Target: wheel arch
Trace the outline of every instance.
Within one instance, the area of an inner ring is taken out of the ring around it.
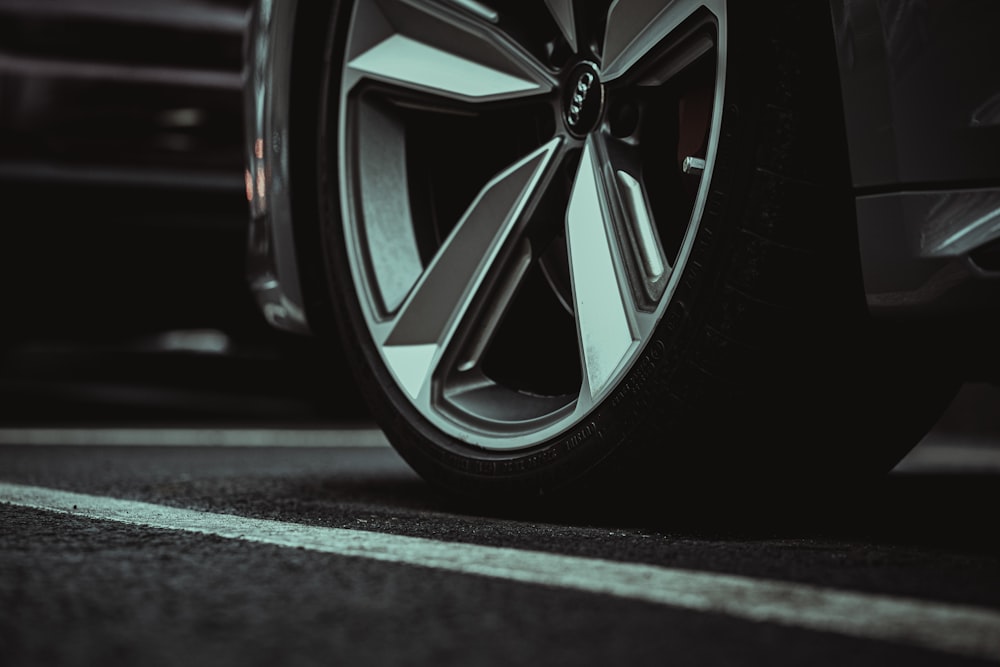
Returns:
[[[282,1],[254,0],[245,48],[245,90],[246,182],[250,213],[247,272],[250,286],[266,320],[273,326],[293,333],[325,335],[333,329],[334,323],[321,247],[316,169],[316,145],[320,139],[317,113],[328,29],[340,4],[339,0]]]

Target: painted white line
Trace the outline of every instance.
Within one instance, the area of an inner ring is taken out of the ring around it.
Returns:
[[[265,429],[155,428],[0,428],[0,445],[77,446],[242,447],[389,447],[388,441],[379,429]]]
[[[741,619],[909,645],[972,657],[1000,660],[1000,612],[983,608],[840,590],[809,585],[529,551],[449,542],[354,530],[319,527],[209,513],[0,482],[0,501],[56,512],[159,529],[185,531],[247,541],[428,568],[607,595],[690,610],[728,615]]]

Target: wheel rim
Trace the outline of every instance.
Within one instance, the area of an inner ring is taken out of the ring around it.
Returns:
[[[492,451],[532,447],[578,424],[609,394],[645,347],[669,303],[698,230],[715,159],[724,86],[726,27],[724,1],[619,0],[601,11],[567,0],[548,0],[537,8],[506,0],[485,4],[468,0],[383,0],[357,3],[349,22],[337,113],[339,190],[349,267],[368,333],[401,391],[425,419],[463,443]]]

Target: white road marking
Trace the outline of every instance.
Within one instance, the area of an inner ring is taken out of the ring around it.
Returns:
[[[248,428],[244,429],[218,428],[68,428],[0,428],[0,445],[91,446],[148,446],[171,447],[186,446],[209,447],[389,447],[388,441],[380,430],[372,428],[344,429],[270,429]]]
[[[867,639],[898,643],[978,658],[1000,660],[1000,612],[984,608],[833,589],[810,585],[529,551],[432,540],[356,530],[319,527],[196,511],[0,482],[0,501],[61,513],[164,530],[177,530],[351,557],[355,557],[607,595],[695,611],[722,614],[749,621],[770,623]]]

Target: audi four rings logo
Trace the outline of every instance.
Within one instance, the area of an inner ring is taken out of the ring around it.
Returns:
[[[586,72],[580,76],[569,107],[568,116],[568,122],[571,127],[575,127],[578,124],[583,107],[595,79],[594,73]]]

